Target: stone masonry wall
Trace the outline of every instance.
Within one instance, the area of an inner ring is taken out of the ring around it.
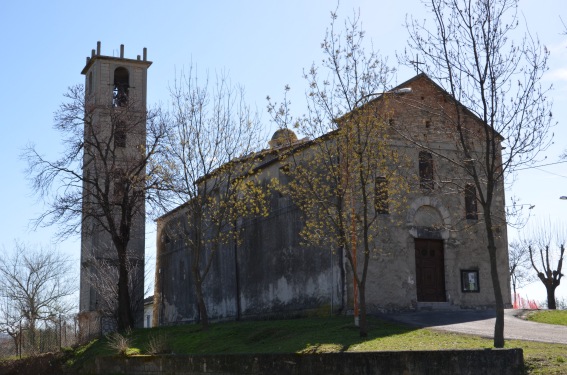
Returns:
[[[324,354],[262,354],[142,357],[121,358],[117,357],[98,357],[94,369],[85,369],[83,373],[100,374],[126,374],[155,375],[159,374],[196,375],[204,374],[213,375],[268,375],[325,375],[330,374],[353,375],[411,375],[430,374],[443,375],[462,374],[511,375],[524,373],[523,349],[488,350],[411,351],[405,352],[328,353]]]

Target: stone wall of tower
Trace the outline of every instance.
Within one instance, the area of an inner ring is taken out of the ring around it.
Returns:
[[[113,179],[114,174],[108,172],[108,164],[112,165],[114,169],[127,171],[130,166],[142,158],[141,150],[145,150],[146,132],[146,112],[147,70],[151,63],[147,61],[145,48],[143,58],[132,59],[124,58],[123,45],[119,57],[105,56],[101,54],[99,41],[97,51],[93,50],[82,72],[85,76],[85,146],[83,173],[86,177],[83,186],[83,219],[81,241],[80,313],[88,320],[98,319],[107,314],[101,293],[109,291],[93,280],[93,274],[99,278],[106,277],[109,285],[116,285],[119,280],[109,280],[109,270],[102,271],[102,265],[116,265],[118,257],[110,233],[89,214],[89,205],[101,204],[94,196],[94,191],[107,182],[109,200],[118,202],[120,197],[116,190]],[[131,291],[131,300],[133,305],[135,326],[143,326],[144,269],[145,235],[145,210],[142,197],[136,209],[127,249],[130,264],[136,264],[138,267]],[[117,105],[113,98],[116,69],[126,70],[128,78],[127,105]],[[104,160],[95,153],[85,150],[91,140],[93,144],[96,140],[107,144],[109,155]],[[123,127],[124,145],[118,147],[115,141],[118,123]],[[143,183],[145,175],[137,175],[138,180]]]

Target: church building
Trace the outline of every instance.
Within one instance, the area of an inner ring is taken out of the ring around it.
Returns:
[[[381,112],[385,122],[399,130],[388,135],[389,146],[408,160],[405,171],[414,181],[404,195],[402,209],[390,212],[385,208],[380,219],[386,229],[376,241],[381,243],[381,250],[371,254],[366,289],[366,301],[369,313],[376,312],[430,309],[476,309],[493,308],[495,303],[485,229],[476,195],[476,189],[465,169],[450,162],[460,157],[450,125],[450,111],[440,115],[437,109],[455,102],[453,98],[425,74],[419,74],[366,105],[384,106],[388,93],[396,95]],[[217,320],[295,316],[310,314],[352,314],[354,304],[352,271],[343,253],[332,247],[317,247],[308,245],[300,238],[304,219],[301,211],[288,196],[271,194],[268,216],[241,221],[240,226],[242,241],[224,246],[207,256],[214,257],[211,270],[204,283],[205,299],[210,319]],[[157,219],[157,254],[154,297],[154,324],[163,325],[199,321],[199,311],[191,275],[191,258],[182,238],[176,236],[174,228],[187,219],[182,206]],[[312,143],[307,140],[299,140],[291,130],[283,129],[275,133],[269,148],[258,152],[257,177],[267,185],[274,177],[285,184],[285,154],[308,152]],[[510,300],[504,186],[498,184],[493,207],[496,229],[497,263],[504,303],[509,306]],[[484,123],[464,107],[457,104],[473,134],[484,134]],[[427,144],[427,148],[415,146],[417,140]],[[500,138],[497,159],[501,154]]]

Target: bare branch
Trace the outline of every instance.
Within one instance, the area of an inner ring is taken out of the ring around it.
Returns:
[[[160,165],[153,161],[163,152],[162,144],[167,136],[167,123],[159,110],[147,111],[140,100],[132,97],[117,108],[110,103],[102,104],[86,94],[82,84],[69,88],[54,118],[54,128],[62,134],[63,150],[57,159],[51,160],[45,157],[32,145],[28,146],[21,155],[28,163],[27,175],[31,185],[38,198],[46,203],[47,208],[33,222],[34,227],[43,226],[57,226],[57,239],[63,239],[80,233],[85,236],[106,232],[111,247],[115,253],[114,257],[120,264],[119,288],[122,294],[120,311],[124,313],[119,320],[120,328],[130,327],[133,323],[130,313],[130,297],[128,291],[126,256],[128,245],[139,229],[137,224],[145,222],[145,206],[146,196],[153,205],[160,206],[155,193],[162,188],[162,175],[158,173]]]
[[[428,109],[451,130],[458,152],[449,155],[437,152],[437,155],[466,171],[469,178],[462,183],[473,183],[477,193],[477,201],[482,210],[482,219],[478,222],[484,224],[491,265],[491,273],[497,311],[494,342],[495,347],[503,347],[504,305],[496,263],[496,228],[503,228],[506,223],[505,211],[498,203],[498,196],[502,193],[506,176],[512,177],[517,168],[535,163],[551,143],[550,129],[553,124],[551,108],[547,95],[551,87],[542,87],[542,76],[547,70],[548,50],[527,31],[521,39],[513,38],[521,28],[517,14],[518,0],[479,1],[457,0],[428,0],[423,2],[431,12],[432,24],[409,17],[405,23],[411,37],[408,43],[411,50],[400,59],[409,66],[416,52],[424,60],[423,71],[436,80],[451,96],[447,101],[448,105],[435,105]],[[399,130],[406,138],[432,152],[436,151],[429,139],[413,134],[407,129]]]
[[[243,87],[232,85],[226,74],[218,74],[213,81],[207,76],[202,82],[192,66],[189,71],[181,73],[170,89],[171,104],[165,117],[170,130],[165,141],[166,146],[155,162],[159,167],[156,172],[165,183],[156,194],[166,210],[177,207],[174,214],[168,214],[162,220],[167,221],[165,233],[168,237],[182,241],[190,259],[192,277],[189,284],[195,289],[201,323],[206,327],[208,323],[208,317],[203,284],[213,264],[214,254],[221,245],[238,240],[237,222],[249,216],[261,215],[265,213],[266,194],[254,176],[259,161],[263,156],[262,152],[256,153],[264,141],[258,116],[245,102]]]
[[[552,223],[548,220],[532,225],[523,239],[521,243],[528,245],[531,265],[536,274],[545,287],[547,292],[547,303],[549,309],[556,309],[555,289],[559,286],[563,276],[562,271],[562,267],[565,250],[565,242],[567,233],[563,224]],[[539,253],[539,260],[537,256]]]
[[[70,261],[56,252],[52,249],[34,249],[29,245],[17,241],[11,251],[3,249],[0,259],[0,318],[0,330],[12,336],[19,334],[19,325],[23,324],[30,333],[31,346],[35,347],[38,343],[34,341],[39,322],[47,322],[55,316],[68,314],[74,306],[70,302],[69,297],[77,290],[76,281],[72,276]]]

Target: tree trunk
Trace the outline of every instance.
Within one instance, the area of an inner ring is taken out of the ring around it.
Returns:
[[[21,355],[19,346],[19,342],[18,339],[20,334],[21,336],[21,333],[17,335],[13,334],[9,334],[14,342],[15,352],[16,358],[19,354],[21,358]]]
[[[131,308],[131,303],[128,282],[128,272],[126,262],[126,250],[125,247],[118,250],[119,262],[118,294],[118,327],[119,331],[122,331],[133,328],[133,318]]]
[[[513,298],[514,308],[517,308],[518,306],[517,300],[516,283],[515,279],[512,275],[512,279],[513,293]]]
[[[487,233],[488,247],[487,245],[490,261],[491,277],[493,286],[496,309],[496,320],[494,330],[494,348],[504,348],[504,306],[497,265],[497,261],[495,239],[493,230],[490,210],[485,210],[485,221]]]
[[[359,331],[360,337],[367,337],[368,334],[367,315],[365,292],[365,283],[359,283],[359,303],[360,301],[359,310]]]
[[[31,317],[30,316],[29,323],[29,329],[28,327],[29,332],[28,337],[28,344],[33,354],[36,354],[36,350],[40,348],[37,344],[36,339],[36,324],[35,318]]]
[[[202,287],[202,280],[195,280],[195,287],[199,312],[200,320],[203,330],[208,330],[209,324],[208,314],[204,298]]]
[[[547,295],[547,301],[548,309],[554,310],[556,309],[556,305],[555,292],[556,287],[552,285],[546,285]]]
[[[498,273],[496,265],[496,254],[495,256],[496,248],[492,246],[492,249],[489,248],[490,255],[491,261],[491,273],[494,290],[496,309],[496,320],[494,330],[494,348],[504,348],[504,305],[500,286]]]

